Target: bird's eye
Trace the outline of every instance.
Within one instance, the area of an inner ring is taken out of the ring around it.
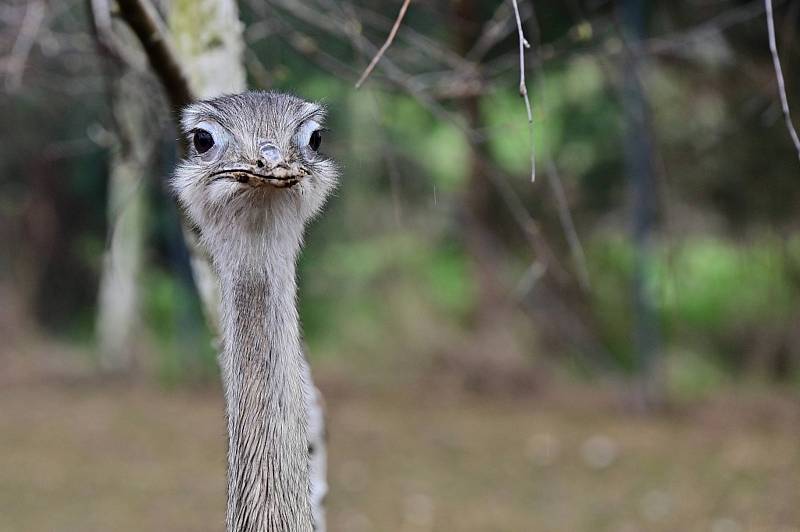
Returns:
[[[213,137],[211,133],[203,129],[196,129],[193,136],[193,143],[196,150],[198,154],[202,154],[206,152],[214,146],[214,141]]]
[[[323,131],[318,129],[312,132],[309,141],[309,146],[312,150],[317,151],[321,145],[322,137],[321,132]]]

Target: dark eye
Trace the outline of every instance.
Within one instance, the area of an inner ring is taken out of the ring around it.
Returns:
[[[214,140],[212,135],[207,131],[203,129],[196,129],[194,133],[193,139],[193,143],[196,150],[200,154],[207,152],[214,144]]]
[[[309,146],[312,150],[317,151],[321,144],[322,139],[321,130],[316,130],[312,132],[309,141]]]

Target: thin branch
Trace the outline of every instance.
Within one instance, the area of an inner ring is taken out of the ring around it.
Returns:
[[[91,17],[97,32],[97,38],[102,41],[111,41],[112,27],[111,8],[108,0],[90,0],[89,3]],[[111,47],[111,43],[105,43],[106,46]]]
[[[538,223],[529,211],[522,199],[510,183],[514,179],[498,166],[487,159],[481,157],[478,159],[483,174],[487,177],[492,185],[499,194],[520,229],[523,236],[528,242],[538,259],[542,260],[547,269],[560,284],[564,285],[569,284],[571,276],[569,271],[561,264],[556,254],[543,234]]]
[[[534,134],[533,121],[530,101],[525,80],[525,61],[524,50],[531,47],[524,35],[517,0],[511,0],[513,7],[518,31],[519,49],[519,68],[520,72],[519,93],[524,100],[528,119],[531,153],[531,181],[534,182],[536,175],[535,150],[533,135]]]
[[[572,256],[579,285],[586,293],[590,290],[591,286],[586,257],[574,221],[566,196],[562,180],[552,156],[548,156],[546,160],[546,174],[550,188],[556,200],[556,205],[560,223],[565,236]],[[537,71],[537,80],[540,90],[540,106],[546,109],[545,86],[543,78],[541,58],[539,54],[541,39],[541,30],[535,9],[532,9],[531,17],[536,47],[533,57],[533,64]]]
[[[113,30],[110,0],[88,0],[88,14],[96,49],[100,56],[129,69],[134,72],[142,73],[149,72],[148,59],[140,48],[129,43],[120,41],[119,35]],[[114,76],[106,76],[110,81]]]
[[[245,50],[245,63],[247,71],[253,79],[257,88],[267,89],[273,85],[270,73],[258,56],[250,47]]]
[[[475,62],[469,60],[454,52],[439,40],[430,37],[407,24],[402,27],[397,36],[397,41],[404,40],[409,44],[409,48],[405,51],[407,57],[421,58],[426,56],[434,60],[442,63],[457,71],[466,70],[474,70],[476,66]],[[349,1],[346,6],[356,13],[357,17],[364,26],[370,25],[381,31],[391,30],[394,20],[359,4],[357,9]]]
[[[37,1],[28,5],[18,35],[6,64],[7,73],[6,88],[11,92],[15,91],[20,88],[27,61],[45,15],[45,4],[41,1]]]
[[[643,40],[641,51],[653,54],[667,54],[676,52],[711,36],[719,34],[731,27],[751,20],[761,15],[764,11],[764,6],[757,0],[739,7],[727,10],[722,13],[692,27],[687,30],[668,34]],[[782,4],[784,0],[779,0],[778,4]]]
[[[508,9],[508,5],[504,2],[498,3],[498,5],[491,19],[485,22],[481,33],[470,50],[465,55],[466,58],[473,61],[480,61],[492,47],[506,37],[514,29],[514,23],[510,19],[511,13]]]
[[[683,51],[714,35],[721,34],[731,28],[749,21],[763,14],[765,10],[762,0],[755,0],[741,7],[729,9],[719,15],[683,31],[669,33],[643,40],[640,49],[635,53],[662,56],[690,57]],[[575,41],[572,31],[568,31],[564,36],[546,44],[536,42],[536,52],[537,60],[541,64],[556,60],[568,61],[571,57],[592,55],[601,58],[613,58],[627,51],[620,49],[609,49],[603,40],[595,41],[590,45],[581,45]],[[504,54],[484,63],[484,71],[488,77],[493,78],[504,74],[518,65],[518,52]],[[605,19],[601,18],[591,22],[595,34],[602,35],[610,32]],[[787,0],[774,0],[774,6],[784,5]],[[526,14],[523,4],[520,11],[524,23]]]
[[[521,19],[518,7],[517,0],[512,0],[518,33],[519,43],[519,64],[520,76],[519,89],[520,95],[524,98],[526,107],[528,122],[532,124],[532,118],[531,107],[528,95],[525,79],[525,64],[524,51],[526,48],[530,48],[530,45],[524,36]]]
[[[163,84],[176,117],[176,123],[179,123],[178,115],[181,109],[190,103],[194,98],[189,84],[162,22],[154,6],[147,0],[118,0],[119,10],[122,17],[128,24],[140,40],[147,56],[158,78]]]
[[[393,26],[386,40],[371,61],[355,85],[355,89],[359,89],[380,60],[393,41],[405,15],[411,0],[404,0]]]
[[[576,229],[573,218],[570,211],[562,181],[558,173],[557,167],[552,159],[546,160],[546,173],[550,187],[556,199],[558,213],[561,225],[566,237],[568,245],[572,254],[579,283],[584,291],[589,291],[591,287],[590,280],[585,253]]]
[[[343,80],[348,80],[358,75],[358,71],[355,67],[340,60],[333,55],[325,51],[317,45],[313,38],[306,34],[294,29],[295,25],[282,20],[282,15],[278,10],[274,10],[273,15],[274,18],[283,21],[276,29],[277,34],[287,42],[293,49],[325,70]]]
[[[779,54],[777,48],[774,23],[772,0],[765,0],[766,15],[770,50],[772,57],[779,90],[781,105],[787,128],[798,155],[798,159],[800,159],[800,139],[792,121]]]
[[[332,2],[325,2],[329,10],[325,12],[312,9],[302,3],[291,0],[272,0],[273,4],[283,9],[298,19],[332,35],[339,36],[349,40],[354,49],[365,55],[377,53],[378,47],[369,41],[364,35],[353,28],[358,26],[356,18],[351,20],[336,17],[330,9]],[[387,58],[384,58],[382,67],[386,73],[387,79],[410,95],[436,118],[451,123],[466,135],[471,142],[477,143],[486,141],[484,136],[479,132],[466,126],[453,115],[448,109],[441,105],[421,87],[417,86],[410,80],[409,75]],[[251,6],[259,3],[251,0]]]

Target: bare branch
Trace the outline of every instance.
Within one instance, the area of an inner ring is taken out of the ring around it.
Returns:
[[[787,128],[798,155],[798,159],[800,159],[800,139],[792,121],[779,54],[778,53],[775,33],[773,11],[772,0],[765,0],[766,15],[770,50],[772,57],[779,90],[781,105]]]
[[[520,76],[519,89],[520,95],[524,98],[526,107],[528,121],[532,124],[532,118],[531,107],[528,95],[525,79],[525,65],[524,50],[531,47],[524,35],[518,7],[517,0],[512,0],[517,27],[519,40],[519,56]]]
[[[22,21],[19,33],[6,63],[7,76],[6,83],[6,88],[12,92],[18,89],[21,85],[26,63],[31,50],[35,42],[40,27],[45,15],[45,4],[41,0],[28,4],[24,17]]]
[[[97,30],[98,38],[102,40],[110,40],[112,32],[112,27],[111,8],[108,0],[90,0],[90,4],[92,19]]]
[[[511,0],[513,7],[517,26],[519,42],[519,65],[520,73],[519,92],[525,103],[529,127],[531,154],[531,181],[534,182],[536,176],[535,149],[533,139],[533,121],[530,101],[525,80],[525,63],[524,50],[531,47],[524,35],[517,0]]]
[[[354,28],[358,26],[357,21],[343,18],[337,18],[330,10],[324,13],[310,8],[302,3],[291,0],[272,0],[273,4],[279,6],[296,18],[332,35],[343,37],[349,40],[354,48],[364,54],[375,54],[379,48]],[[384,58],[382,67],[386,73],[387,79],[410,95],[434,116],[441,120],[451,123],[466,135],[470,141],[476,143],[485,141],[485,137],[478,131],[465,126],[454,114],[440,104],[422,88],[410,81],[409,75],[387,58]],[[252,6],[259,3],[252,0]]]
[[[177,56],[169,40],[163,24],[154,6],[147,0],[118,0],[121,16],[130,26],[141,42],[153,68],[163,84],[176,117],[182,108],[189,104],[193,99],[192,92]]]
[[[474,70],[476,66],[475,62],[463,57],[446,46],[439,40],[430,37],[416,30],[406,23],[398,32],[397,41],[404,40],[410,45],[406,53],[416,58],[424,55],[444,64],[457,71],[468,70]],[[365,25],[369,24],[381,31],[387,31],[392,28],[394,20],[360,5],[357,10],[358,20]],[[348,4],[351,10],[356,10],[352,4]]]
[[[585,253],[576,229],[573,217],[568,204],[562,180],[552,156],[548,156],[546,160],[546,174],[550,188],[556,200],[556,205],[560,223],[569,247],[574,264],[578,283],[583,290],[588,292],[591,287]],[[531,9],[531,14],[536,48],[533,54],[533,63],[538,72],[537,79],[540,90],[540,106],[546,106],[545,89],[542,72],[542,64],[540,54],[540,48],[541,30],[535,9]]]
[[[275,25],[274,31],[299,53],[330,73],[344,80],[352,79],[358,74],[357,70],[351,65],[324,51],[316,42],[315,38],[299,31],[295,30],[296,25],[286,21],[279,10],[272,10],[272,19],[278,21]],[[251,74],[257,78],[254,66],[247,64]]]
[[[501,2],[496,9],[491,19],[485,23],[480,35],[473,46],[464,56],[473,61],[480,61],[490,49],[509,34],[513,30],[514,26],[508,6],[505,2]]]
[[[386,40],[371,61],[355,85],[356,89],[360,88],[382,57],[393,41],[401,24],[410,3],[410,0],[404,0],[394,24]]]
[[[552,159],[546,160],[546,173],[550,187],[556,199],[557,206],[557,210],[562,228],[564,232],[572,255],[576,270],[579,283],[586,292],[591,288],[590,280],[585,253],[576,229],[573,218],[568,205],[562,181],[558,173],[557,167]]]
[[[685,31],[668,34],[643,40],[642,51],[652,54],[667,54],[677,52],[681,49],[720,33],[733,26],[744,23],[761,15],[766,8],[756,0],[741,7],[729,9],[720,14],[694,26]],[[779,0],[778,4],[783,3],[783,0]]]
[[[132,46],[130,41],[121,41],[118,33],[113,30],[111,7],[109,0],[89,0],[88,5],[91,25],[95,39],[95,44],[100,54],[115,63],[121,63],[132,71],[142,73],[148,70],[148,60],[141,49],[137,46]],[[115,76],[108,76],[110,80]],[[139,79],[144,82],[144,77]]]

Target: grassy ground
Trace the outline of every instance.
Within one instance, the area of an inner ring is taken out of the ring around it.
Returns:
[[[328,401],[330,424],[330,481],[329,518],[331,531],[711,531],[800,531],[800,403],[793,397],[758,394],[719,397],[702,405],[653,419],[622,413],[607,393],[584,389],[552,391],[527,399],[487,399],[437,391],[433,385],[420,385],[413,392],[361,386],[322,371],[319,379]],[[224,478],[223,408],[218,390],[166,390],[151,386],[35,373],[0,384],[0,531],[218,531],[222,529]]]

